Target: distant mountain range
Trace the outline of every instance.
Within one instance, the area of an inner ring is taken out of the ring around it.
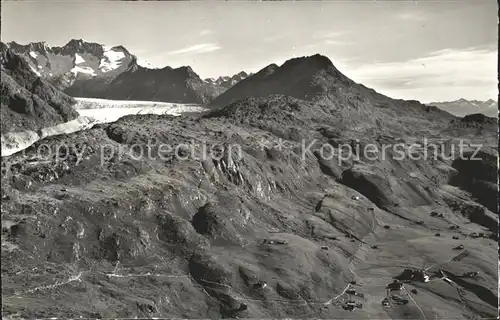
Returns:
[[[216,78],[218,79],[212,78],[206,78],[204,81],[208,83],[216,85],[221,86],[228,89],[249,76],[253,74],[247,74],[247,73],[243,71],[231,77],[227,76],[223,76]]]
[[[427,103],[427,105],[437,106],[439,108],[457,116],[463,117],[469,114],[481,113],[487,116],[496,118],[498,114],[498,102],[492,99],[485,101],[471,100],[467,100],[462,98],[454,101],[436,102]]]
[[[122,46],[109,47],[96,43],[73,39],[61,47],[51,47],[44,42],[38,42],[22,45],[15,42],[1,43],[2,52],[9,49],[25,58],[34,73],[44,79],[71,96],[129,100],[142,100],[205,104],[212,100],[230,87],[248,76],[244,71],[233,76],[202,80],[189,66],[185,66],[177,68],[166,67],[162,68],[153,68],[144,63]]]

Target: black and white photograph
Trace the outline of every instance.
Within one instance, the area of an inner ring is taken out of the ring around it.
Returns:
[[[1,110],[1,250],[2,320],[33,319],[277,319],[472,320],[499,319],[498,115],[498,62],[499,4],[494,0],[360,1],[231,1],[1,0]]]

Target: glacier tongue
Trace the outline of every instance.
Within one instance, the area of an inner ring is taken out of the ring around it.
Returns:
[[[25,149],[41,139],[51,136],[62,134],[66,134],[90,128],[95,124],[113,122],[126,115],[143,114],[166,114],[178,116],[184,113],[201,113],[207,110],[203,106],[147,101],[121,101],[101,99],[85,98],[76,98],[78,102],[75,108],[81,116],[71,121],[40,129],[40,134],[30,130],[19,132],[10,132],[1,135],[1,156],[8,156]]]
[[[31,130],[28,130],[20,132],[10,132],[1,135],[1,152],[2,156],[8,156],[25,149],[41,139],[51,136],[61,134],[66,134],[86,129],[92,126],[97,121],[90,117],[81,116],[73,120],[53,126],[40,129],[41,135]]]

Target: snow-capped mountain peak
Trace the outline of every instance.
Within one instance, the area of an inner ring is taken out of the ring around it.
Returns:
[[[490,99],[486,101],[485,102],[485,103],[488,107],[493,108],[497,108],[498,105],[497,101],[493,100],[494,99]]]
[[[151,69],[161,69],[157,67],[153,65],[153,64],[146,60],[141,58],[137,58],[136,60],[136,64],[144,68]]]
[[[247,73],[243,71],[242,71],[238,73],[230,77],[231,76],[221,76],[216,79],[214,78],[206,78],[204,81],[207,83],[218,85],[228,88],[233,86],[240,81],[248,77]]]
[[[125,52],[119,47],[114,47],[110,48],[104,47],[103,57],[101,59],[99,65],[99,70],[103,72],[108,72],[116,69],[120,67],[126,57]]]
[[[24,56],[34,71],[39,75],[53,80],[55,84],[64,87],[71,86],[76,81],[80,79],[89,79],[89,77],[114,77],[127,69],[131,63],[135,63],[136,57],[128,52],[123,46],[108,47],[94,42],[88,42],[83,39],[73,39],[61,47],[56,46],[50,47],[44,42],[37,42],[24,45],[13,42],[5,44],[5,46]]]

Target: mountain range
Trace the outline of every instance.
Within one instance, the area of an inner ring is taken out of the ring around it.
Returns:
[[[43,44],[20,47],[5,45],[2,51],[2,129],[39,128],[45,122],[62,122],[76,115],[68,93],[139,100],[165,99],[205,103],[213,110],[178,117],[166,114],[131,114],[109,123],[100,123],[74,132],[45,136],[22,151],[2,156],[1,202],[2,216],[2,319],[88,318],[93,319],[149,319],[172,318],[195,319],[461,319],[494,318],[498,313],[498,203],[497,194],[498,146],[496,121],[478,113],[460,118],[435,106],[387,97],[347,77],[326,57],[319,54],[291,59],[279,66],[273,63],[253,75],[239,74],[231,78],[203,80],[189,67],[153,69],[144,67],[122,47],[107,48],[75,40],[62,48],[49,48]]]
[[[248,74],[246,72],[242,71],[242,72],[236,74],[231,77],[229,76],[221,76],[216,79],[214,78],[206,78],[204,81],[208,83],[214,84],[228,89],[229,88],[233,86],[237,83],[250,76],[253,75],[252,73]]]
[[[126,100],[141,100],[205,104],[210,101],[236,83],[248,76],[245,72],[241,72],[236,75],[203,80],[188,66],[176,68],[167,67],[161,68],[153,68],[144,63],[122,46],[108,47],[97,43],[85,41],[81,39],[73,39],[61,47],[50,47],[46,42],[36,42],[22,45],[15,42],[1,43],[1,51],[9,49],[25,58],[33,72],[70,96]]]
[[[467,100],[462,98],[457,100],[452,101],[434,102],[428,103],[428,105],[436,106],[439,108],[457,116],[462,117],[469,114],[479,113],[483,114],[487,116],[496,118],[498,115],[498,102],[492,99],[484,101],[472,100]]]
[[[354,82],[336,69],[328,58],[317,55],[305,62],[303,58],[290,59],[281,66],[272,63],[255,74],[248,74],[243,71],[231,76],[224,76],[202,79],[190,66],[154,68],[134,55],[121,45],[111,47],[81,39],[72,39],[62,47],[50,46],[44,42],[35,42],[24,45],[14,42],[0,43],[1,52],[9,49],[25,59],[33,73],[70,96],[122,100],[141,100],[184,103],[207,104],[214,106],[221,106],[249,96],[264,96],[271,93],[287,95],[301,99],[330,101],[337,105],[356,105],[367,96],[371,96],[376,105],[386,107],[393,103],[372,90]],[[463,116],[474,113],[480,113],[496,118],[498,105],[494,100],[483,101],[459,99],[454,101],[428,103],[427,106],[435,106],[457,116]],[[309,91],[303,91],[307,87]]]

